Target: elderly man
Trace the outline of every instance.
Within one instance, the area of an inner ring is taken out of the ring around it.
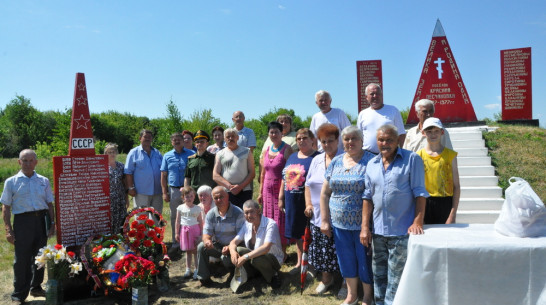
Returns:
[[[398,134],[395,126],[388,124],[379,127],[377,131],[377,143],[380,153],[368,162],[365,177],[365,190],[362,196],[363,200],[362,226],[360,238],[363,245],[368,246],[373,243],[373,256],[372,265],[374,280],[374,289],[375,301],[377,305],[392,304],[407,257],[408,234],[423,234],[423,224],[426,199],[429,195],[425,189],[424,176],[424,168],[422,159],[415,153],[398,147]],[[373,236],[369,227],[373,211]]]
[[[426,147],[426,137],[422,134],[423,124],[426,119],[434,116],[435,109],[434,106],[434,102],[428,99],[422,99],[415,103],[415,108],[416,114],[419,119],[419,124],[411,128],[407,131],[405,140],[403,146],[403,148],[411,151],[416,152]],[[447,130],[443,128],[444,133],[441,139],[441,145],[450,149],[453,149],[449,134]]]
[[[127,156],[124,171],[126,175],[126,187],[128,190],[128,194],[134,197],[134,207],[152,207],[162,214],[163,203],[161,181],[161,172],[160,168],[162,163],[162,155],[157,149],[151,146],[153,141],[153,133],[149,130],[143,129],[140,133],[140,145],[130,150]]]
[[[203,230],[202,242],[197,246],[198,264],[198,270],[197,275],[202,285],[207,286],[211,284],[209,267],[208,265],[210,255],[221,259],[225,267],[229,269],[231,274],[234,267],[231,262],[229,254],[229,244],[244,225],[244,216],[242,210],[230,203],[227,191],[223,186],[216,186],[211,193],[216,206],[210,210],[206,215]]]
[[[252,153],[256,146],[256,139],[255,134],[253,130],[244,126],[245,118],[245,114],[241,111],[235,111],[233,114],[232,120],[238,133],[239,137],[237,142],[239,146],[248,147]]]
[[[41,248],[45,246],[48,238],[54,234],[55,228],[53,207],[52,203],[54,200],[49,181],[46,177],[39,175],[34,171],[38,161],[34,150],[26,149],[21,151],[18,160],[21,170],[15,175],[6,179],[0,201],[3,205],[2,211],[7,241],[15,246],[15,258],[13,266],[14,276],[14,290],[11,296],[12,304],[23,304],[30,291],[31,296],[46,296],[41,286],[44,276],[44,269],[36,270],[35,257]],[[11,222],[11,212],[14,213],[13,228]]]
[[[184,184],[184,180],[185,170],[188,163],[188,157],[194,154],[194,152],[184,147],[182,134],[178,132],[171,134],[171,142],[173,149],[165,154],[162,160],[160,169],[161,171],[161,184],[163,196],[163,200],[170,203],[172,235],[172,249],[179,248],[179,244],[175,240],[175,227],[177,208],[182,203],[182,199],[180,189]]]
[[[225,187],[229,192],[229,201],[242,209],[243,203],[252,198],[252,192],[251,185],[255,176],[254,160],[249,148],[238,145],[239,134],[235,128],[229,128],[224,131],[224,135],[227,147],[217,152],[215,162],[213,173],[213,179],[217,184]]]
[[[320,110],[320,111],[313,115],[310,125],[309,129],[314,133],[316,138],[318,128],[325,123],[329,123],[335,125],[341,131],[346,127],[352,125],[343,110],[336,108],[331,107],[332,98],[329,92],[324,90],[319,90],[315,95],[316,103]],[[323,151],[320,141],[317,141],[317,146],[319,151]],[[340,136],[339,141],[338,147],[342,147],[342,141]]]
[[[371,106],[361,111],[358,117],[357,126],[363,131],[364,139],[363,149],[367,150],[375,154],[379,154],[376,138],[376,132],[379,127],[386,124],[393,124],[398,130],[399,135],[398,144],[402,148],[405,137],[405,130],[401,115],[398,109],[393,106],[384,104],[381,87],[377,84],[371,83],[365,89],[366,98],[370,105]]]
[[[277,274],[281,267],[282,262],[284,258],[279,231],[276,222],[272,219],[263,216],[259,204],[252,200],[247,200],[243,206],[243,212],[246,220],[245,224],[229,245],[229,250],[231,258],[231,262],[237,267],[244,267],[249,276],[255,275],[257,270],[262,275],[266,282],[271,284],[272,288],[276,289],[280,287],[280,281]],[[237,246],[243,242],[245,246]]]

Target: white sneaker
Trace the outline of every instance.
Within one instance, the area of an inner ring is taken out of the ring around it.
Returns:
[[[333,284],[334,280],[333,279],[327,284],[322,283],[324,282],[320,282],[315,291],[320,295],[321,295],[327,291],[329,287]]]
[[[188,267],[188,270],[187,268],[184,274],[183,273],[183,278],[187,278],[191,277],[192,273],[191,275],[191,271]]]
[[[194,270],[193,279],[196,280],[198,279],[198,273],[197,275],[198,271],[197,269]]]

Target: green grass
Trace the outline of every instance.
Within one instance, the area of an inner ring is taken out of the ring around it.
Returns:
[[[489,149],[489,154],[496,169],[496,174],[499,178],[499,186],[502,187],[504,192],[509,185],[508,179],[511,177],[519,177],[525,179],[531,186],[544,203],[546,200],[546,172],[545,168],[546,160],[546,130],[542,128],[521,126],[505,125],[498,125],[499,128],[494,132],[484,133],[486,145]]]

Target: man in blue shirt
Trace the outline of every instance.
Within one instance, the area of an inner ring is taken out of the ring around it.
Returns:
[[[238,132],[239,138],[237,144],[240,146],[249,148],[251,154],[256,146],[256,139],[255,134],[253,130],[244,126],[245,118],[245,114],[241,111],[237,111],[233,113],[232,120]]]
[[[365,178],[365,190],[363,194],[363,204],[361,241],[364,246],[369,246],[373,241],[373,258],[372,265],[374,276],[374,297],[377,305],[392,304],[407,257],[407,246],[409,234],[423,234],[423,224],[426,199],[429,195],[426,190],[424,180],[424,168],[422,159],[415,153],[398,147],[399,139],[397,129],[394,125],[388,124],[379,127],[376,134],[379,154],[368,162]],[[373,211],[373,236],[370,231],[370,220]]]
[[[140,145],[130,150],[127,156],[124,171],[126,175],[126,179],[128,194],[134,197],[134,207],[152,207],[162,213],[163,204],[161,182],[161,175],[160,168],[162,160],[162,155],[157,149],[152,147],[153,133],[149,130],[143,129],[140,133]]]
[[[160,169],[161,171],[161,184],[163,196],[162,197],[164,201],[170,203],[172,235],[172,248],[179,248],[180,244],[175,241],[175,225],[176,221],[177,207],[182,203],[182,199],[180,189],[184,184],[184,177],[186,166],[188,162],[188,157],[196,153],[195,152],[184,147],[182,134],[178,132],[171,134],[171,142],[173,149],[165,154],[162,161]]]
[[[35,152],[29,148],[20,152],[18,163],[21,167],[20,172],[6,180],[0,201],[2,205],[2,211],[7,241],[15,246],[15,258],[13,266],[14,274],[14,290],[11,296],[12,304],[23,304],[30,291],[31,296],[45,296],[45,291],[40,287],[44,277],[44,269],[37,269],[34,258],[38,253],[39,249],[45,246],[48,238],[54,234],[55,230],[53,206],[53,197],[48,178],[37,174],[34,170],[38,161]],[[13,228],[11,224],[11,215],[12,211],[14,215]],[[46,228],[50,228],[47,233]]]

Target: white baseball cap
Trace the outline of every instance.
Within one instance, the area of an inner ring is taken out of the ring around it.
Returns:
[[[441,129],[443,129],[443,126],[441,122],[438,118],[433,117],[429,117],[431,118],[426,119],[423,124],[423,128],[422,129],[424,130],[430,127],[437,127]]]

